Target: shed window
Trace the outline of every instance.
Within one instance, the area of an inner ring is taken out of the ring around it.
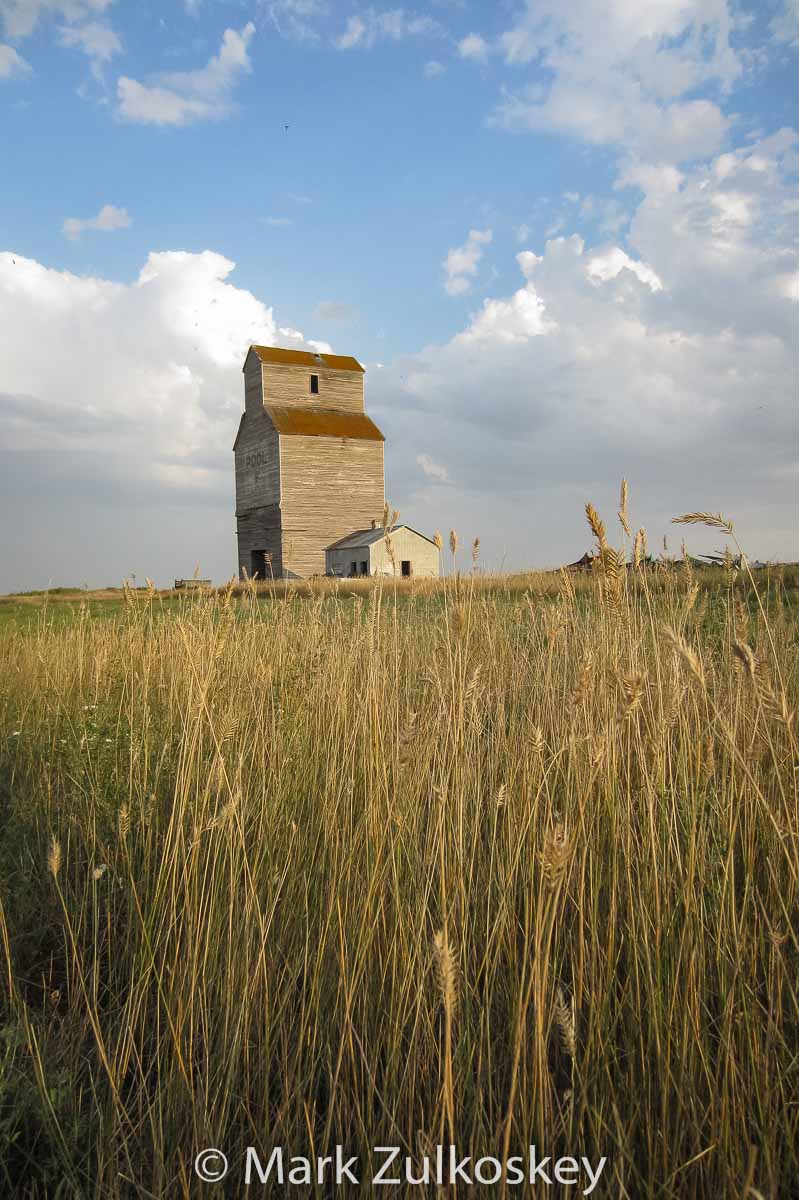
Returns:
[[[368,561],[362,561],[360,564],[360,575],[368,575]]]
[[[412,572],[411,569],[411,560],[401,560],[401,573],[403,577],[410,577]]]
[[[311,374],[310,379],[310,393],[313,395],[319,395],[319,376],[316,374]]]
[[[353,577],[358,574],[358,565],[356,561],[352,561],[350,565],[350,576]]]

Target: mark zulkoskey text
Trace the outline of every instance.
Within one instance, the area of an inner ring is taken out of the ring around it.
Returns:
[[[358,1156],[347,1156],[343,1146],[336,1145],[333,1154],[311,1158],[286,1154],[281,1146],[273,1147],[268,1157],[259,1154],[254,1147],[247,1147],[243,1172],[245,1186],[268,1184],[305,1186],[313,1184],[389,1186],[408,1185],[489,1185],[503,1182],[511,1186],[528,1185],[542,1188],[572,1186],[580,1189],[575,1193],[587,1196],[594,1192],[608,1159],[601,1156],[595,1168],[588,1158],[566,1156],[554,1159],[550,1156],[540,1156],[534,1144],[529,1146],[527,1154],[511,1155],[505,1160],[489,1155],[481,1157],[461,1156],[454,1145],[436,1145],[429,1155],[413,1158],[403,1155],[400,1147],[377,1146],[373,1148],[366,1174]],[[229,1171],[227,1159],[220,1151],[209,1150],[197,1155],[194,1168],[199,1177],[209,1182],[218,1182]],[[214,1156],[215,1168],[206,1172],[202,1164]]]

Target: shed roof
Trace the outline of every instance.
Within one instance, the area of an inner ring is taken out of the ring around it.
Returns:
[[[329,369],[365,373],[363,367],[354,357],[304,351],[252,344],[249,349],[257,355],[262,362],[312,367],[325,367]]]
[[[381,540],[387,535],[402,528],[435,545],[435,541],[409,526],[402,524],[387,530],[382,525],[378,527],[355,531],[334,543],[326,547],[326,550],[341,550],[371,545]]]
[[[323,437],[337,437],[370,441],[385,441],[384,436],[372,420],[363,413],[342,412],[338,410],[277,405],[264,405],[265,410],[278,433],[282,435],[299,435]]]

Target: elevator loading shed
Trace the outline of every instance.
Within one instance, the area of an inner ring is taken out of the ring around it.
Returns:
[[[373,576],[436,578],[439,574],[439,551],[434,541],[406,525],[399,525],[388,530],[376,524],[370,528],[356,531],[327,547],[325,552],[326,574],[342,577]]]

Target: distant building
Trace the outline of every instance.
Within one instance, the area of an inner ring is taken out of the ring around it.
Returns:
[[[382,522],[384,509],[384,436],[364,411],[364,368],[352,357],[251,345],[244,362],[245,407],[234,446],[239,574],[263,579],[304,577],[325,572],[325,548],[355,530],[371,527],[372,521]]]
[[[325,552],[326,574],[347,577],[362,576],[439,577],[439,549],[432,540],[406,525],[398,525],[388,531],[376,522],[374,526],[354,532],[328,546]]]

